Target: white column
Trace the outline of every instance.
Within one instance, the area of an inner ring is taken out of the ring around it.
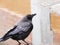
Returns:
[[[40,6],[38,7],[37,3],[38,5],[38,1],[36,0],[31,0],[31,12],[32,14],[36,13],[36,16],[34,16],[33,21],[34,29],[33,27],[32,36],[32,45],[40,45],[42,43],[41,40],[41,29],[40,20],[41,10]]]
[[[50,31],[50,8],[49,7],[45,7],[41,5],[40,6],[40,1],[42,0],[31,0],[31,11],[32,15],[34,13],[38,14],[33,18],[33,23],[34,27],[32,33],[32,44],[35,45],[48,45],[53,43],[53,33],[54,32]]]
[[[47,7],[41,6],[41,18],[40,16],[41,20],[41,24],[42,30],[41,29],[42,39],[42,43],[46,45],[53,45],[53,33],[50,29],[50,7],[46,6]]]

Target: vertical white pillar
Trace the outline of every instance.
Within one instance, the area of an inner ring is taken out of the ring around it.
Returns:
[[[45,7],[41,5],[40,4],[41,0],[31,0],[31,11],[32,15],[34,13],[38,14],[33,18],[33,23],[34,27],[32,33],[32,44],[35,45],[48,45],[53,43],[53,33],[54,32],[50,31],[50,11],[49,7]]]
[[[40,5],[38,8],[38,2],[40,1],[36,0],[31,0],[31,11],[32,15],[34,13],[36,13],[36,16],[34,16],[33,21],[34,29],[33,27],[32,36],[32,45],[40,45],[42,43],[41,40],[41,29],[40,20],[41,10]]]
[[[41,29],[42,39],[42,43],[46,45],[53,45],[53,33],[50,29],[50,7],[46,6],[41,6],[41,18],[40,16],[41,20],[41,24],[42,30]]]

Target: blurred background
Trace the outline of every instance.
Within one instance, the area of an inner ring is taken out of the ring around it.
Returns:
[[[0,0],[0,37],[2,37],[10,28],[12,28],[17,22],[15,21],[20,20],[23,16],[25,16],[26,14],[30,14],[31,13],[31,9],[30,9],[30,0]],[[51,11],[51,28],[54,34],[53,36],[54,37],[54,43],[60,43],[60,5],[59,4],[58,5],[52,6],[52,11]],[[17,45],[17,42],[11,39],[10,39],[4,42],[0,43],[1,45]],[[27,42],[31,43],[32,40],[32,33],[28,37],[26,40]],[[25,43],[21,41],[22,42],[22,45]],[[22,17],[21,16],[22,16]]]

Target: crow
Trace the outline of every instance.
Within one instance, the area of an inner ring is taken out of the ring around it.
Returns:
[[[10,38],[17,41],[18,43],[18,45],[22,44],[18,41],[21,40],[23,41],[28,45],[30,44],[24,40],[28,37],[28,36],[32,30],[33,29],[32,18],[37,14],[29,14],[27,15],[24,17],[23,17],[21,21],[20,21],[15,25],[14,26],[14,27],[7,32],[1,39],[0,37],[0,42],[5,41]]]

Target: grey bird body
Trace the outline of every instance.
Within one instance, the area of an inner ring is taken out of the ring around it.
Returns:
[[[20,45],[20,44],[19,40],[23,40],[26,44],[27,43],[27,45],[28,45],[28,44],[25,40],[25,38],[29,35],[33,28],[32,20],[33,16],[37,15],[35,14],[31,14],[33,15],[28,14],[30,15],[25,16],[20,22],[11,29],[1,38],[0,37],[0,42],[3,41],[8,40],[6,39],[12,38],[12,39],[17,41],[19,44]]]

